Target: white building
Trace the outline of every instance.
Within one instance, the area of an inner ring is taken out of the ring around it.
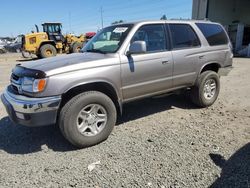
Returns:
[[[249,47],[250,41],[250,0],[193,0],[193,4],[192,19],[207,19],[216,22],[218,22],[224,25],[229,34],[231,40],[233,44],[235,52],[244,55],[250,55],[250,45]]]

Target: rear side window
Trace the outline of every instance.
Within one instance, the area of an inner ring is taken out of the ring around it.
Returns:
[[[196,24],[203,34],[207,40],[210,46],[220,45],[224,45],[228,43],[228,39],[226,34],[224,30],[221,25],[216,24],[200,23],[196,23]]]
[[[173,48],[190,48],[200,46],[200,42],[199,39],[191,26],[187,24],[169,24],[170,29],[172,38],[173,46]]]

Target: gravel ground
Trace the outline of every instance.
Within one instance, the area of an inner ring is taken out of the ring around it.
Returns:
[[[124,116],[118,119],[117,125],[108,140],[96,146],[80,150],[75,149],[62,137],[57,127],[29,128],[16,125],[11,123],[1,103],[0,106],[0,187],[127,187],[158,187],[162,188],[173,187],[250,187],[250,98],[250,59],[235,58],[234,63],[234,68],[228,77],[221,77],[221,92],[217,101],[213,106],[206,109],[198,109],[193,106],[186,97],[182,95],[148,99],[129,104],[124,107]],[[8,83],[10,72],[21,54],[6,54],[0,56],[0,91],[1,93]]]

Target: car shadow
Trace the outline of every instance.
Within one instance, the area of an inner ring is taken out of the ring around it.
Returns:
[[[64,152],[68,151],[77,150],[69,142],[65,140],[57,126],[35,127],[35,128],[18,125],[12,123],[8,117],[5,117],[0,120],[0,150],[3,150],[10,154],[25,154],[29,153],[38,152],[47,148],[47,150],[50,149],[54,151]],[[126,122],[164,111],[172,109],[173,107],[177,107],[185,109],[191,109],[196,107],[185,99],[186,97],[182,95],[174,95],[157,98],[151,98],[145,99],[128,104],[124,106],[123,116],[118,117],[117,124],[115,125],[119,126]]]
[[[117,124],[118,126],[124,123],[150,115],[175,108],[188,109],[198,109],[195,105],[191,103],[187,93],[183,94],[185,93],[177,95],[175,94],[167,96],[161,96],[152,98],[148,98],[132,102],[132,103],[125,104],[123,107],[123,115],[118,117]]]
[[[50,126],[40,127],[27,127],[15,124],[7,117],[5,117],[0,120],[0,150],[3,150],[10,154],[25,154],[51,149],[55,151],[62,151],[60,152],[75,150],[75,148],[63,138],[58,127],[54,125]]]
[[[225,160],[224,157],[219,154],[209,154],[210,158],[212,159],[215,164],[221,168],[221,172],[220,177],[209,187],[214,188],[226,188],[230,187],[249,188],[250,186],[250,143],[248,143],[231,156],[228,160]]]

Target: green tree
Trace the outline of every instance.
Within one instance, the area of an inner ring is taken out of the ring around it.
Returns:
[[[167,20],[167,18],[165,14],[159,19],[163,20]]]

